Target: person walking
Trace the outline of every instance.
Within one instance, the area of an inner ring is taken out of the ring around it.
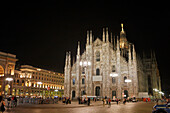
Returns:
[[[69,99],[68,101],[68,97],[66,97],[66,104],[67,106]]]
[[[125,97],[123,100],[123,104],[125,105]]]
[[[7,100],[8,104],[8,109],[11,101],[11,98],[9,97]]]
[[[65,104],[65,96],[63,99],[63,104]]]
[[[17,99],[18,98],[14,97],[15,108],[17,105]]]
[[[111,99],[109,97],[108,102],[108,108],[112,107],[111,106]]]
[[[105,107],[105,103],[106,101],[103,97],[103,107]]]
[[[88,98],[88,106],[90,106],[90,98]]]
[[[146,97],[146,102],[148,102],[148,99]]]
[[[119,101],[118,98],[116,100],[118,106]]]
[[[3,113],[5,110],[5,102],[3,100],[2,96],[0,96],[0,111]]]

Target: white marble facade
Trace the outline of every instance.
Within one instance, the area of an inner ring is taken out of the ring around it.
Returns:
[[[78,43],[77,53],[76,57],[76,61],[71,65],[71,52],[67,52],[66,55],[65,67],[64,72],[65,77],[64,84],[64,96],[68,97],[75,98],[82,96],[82,95],[95,96],[105,97],[106,96],[111,98],[116,97],[121,99],[122,98],[126,95],[126,97],[137,97],[139,92],[138,91],[138,84],[137,65],[136,54],[134,44],[131,43],[127,41],[125,32],[122,24],[122,29],[120,33],[120,36],[112,39],[112,35],[109,36],[108,28],[103,28],[103,33],[102,40],[98,37],[94,42],[92,36],[92,31],[87,31],[87,38],[86,47],[84,52],[81,56],[80,53],[80,43]],[[118,74],[118,76],[116,77],[111,77],[110,74]],[[129,79],[132,81],[128,83],[126,82],[125,82],[125,79]]]

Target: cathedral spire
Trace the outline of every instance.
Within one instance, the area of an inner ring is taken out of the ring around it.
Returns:
[[[130,66],[131,64],[131,45],[129,43],[129,61],[128,59]]]
[[[78,55],[80,55],[80,42],[78,42],[77,54]]]
[[[68,52],[66,52],[66,56],[65,63],[65,69],[67,67],[68,63]]]
[[[133,45],[133,61],[136,61],[136,54],[134,44]]]
[[[123,23],[121,23],[122,32],[124,32],[123,25]]]
[[[68,67],[71,67],[71,51],[69,51],[68,63]]]
[[[103,42],[105,42],[105,28],[103,28]]]
[[[113,42],[112,35],[112,31],[111,34],[111,45]]]
[[[114,46],[113,44],[114,50],[116,48],[115,45],[116,47],[115,42],[115,34],[114,37]]]
[[[108,31],[108,27],[106,27],[106,42],[109,42],[109,38]]]
[[[89,45],[89,31],[87,31],[87,45]]]
[[[119,46],[119,40],[117,35],[117,51],[120,51]]]
[[[90,46],[92,43],[92,30],[90,30]]]

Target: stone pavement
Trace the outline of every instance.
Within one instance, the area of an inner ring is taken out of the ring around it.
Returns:
[[[72,102],[72,104],[64,105],[60,102],[57,104],[25,104],[21,104],[17,107],[12,109],[10,109],[4,112],[5,113],[74,113],[109,113],[111,112],[116,113],[150,113],[152,112],[152,108],[155,103],[150,102],[146,103],[147,102],[128,103],[125,105],[121,103],[122,104],[117,105],[116,103],[112,103],[111,107],[109,109],[107,104],[106,106],[105,104],[105,108],[104,106],[103,108],[102,101],[97,101],[99,102],[92,102],[90,106],[89,106],[82,104],[78,104],[78,102]]]
[[[29,107],[34,108],[45,108],[43,109],[48,108],[72,108],[83,107],[87,107],[87,104],[78,104],[77,100],[76,102],[74,101],[70,103],[72,104],[66,104],[68,105],[61,103],[63,102],[59,101],[58,104],[27,104],[29,103],[25,104],[21,104],[17,107],[27,108],[31,108]],[[97,102],[92,101],[90,105],[91,106],[102,106],[102,104],[103,106],[102,101],[95,101]],[[117,104],[115,102],[111,104]]]

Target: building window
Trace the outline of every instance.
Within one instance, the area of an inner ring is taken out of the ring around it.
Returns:
[[[124,80],[125,84],[126,82],[125,81],[127,78],[125,75]]]
[[[112,67],[112,72],[116,72],[116,69],[114,64]]]
[[[82,67],[82,74],[85,74],[85,67]]]
[[[19,80],[17,80],[17,84],[19,84]]]
[[[116,82],[116,81],[115,77],[112,77],[112,83],[115,84]]]
[[[100,51],[96,52],[96,61],[100,61],[100,52],[98,52]]]
[[[73,85],[75,85],[75,79],[73,79]]]
[[[82,78],[82,84],[85,84],[85,80],[86,79]]]
[[[96,75],[100,75],[100,69],[98,67],[96,70]]]

